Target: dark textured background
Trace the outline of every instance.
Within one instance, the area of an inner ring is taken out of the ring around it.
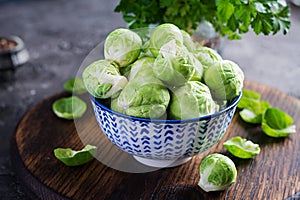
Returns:
[[[12,169],[10,158],[10,141],[18,123],[29,108],[44,99],[63,90],[62,86],[64,82],[75,75],[84,58],[98,43],[102,42],[107,34],[114,29],[125,25],[120,14],[113,12],[114,7],[118,4],[118,0],[12,0],[0,0],[0,35],[17,35],[23,39],[30,54],[29,62],[14,72],[0,72],[0,196],[0,200],[26,199],[21,186],[16,180],[15,174]],[[243,41],[225,41],[222,54],[225,59],[231,59],[238,63],[244,71],[246,79],[256,81],[271,86],[296,97],[300,98],[300,49],[300,8],[292,5],[292,27],[288,35],[284,36],[280,34],[268,37],[255,35],[251,32],[243,36]]]

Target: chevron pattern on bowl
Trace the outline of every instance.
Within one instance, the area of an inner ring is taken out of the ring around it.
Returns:
[[[103,132],[109,139],[113,143],[121,149],[135,156],[149,159],[160,160],[173,160],[181,158],[191,157],[210,148],[220,140],[225,133],[230,124],[236,108],[236,106],[241,96],[240,95],[225,109],[214,114],[198,118],[187,120],[167,120],[149,119],[133,117],[115,112],[101,104],[98,100],[90,96],[94,111],[97,121]]]

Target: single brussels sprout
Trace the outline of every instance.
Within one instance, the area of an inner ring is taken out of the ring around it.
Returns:
[[[79,151],[75,151],[70,148],[58,148],[54,150],[54,153],[55,157],[68,166],[77,166],[82,165],[94,159],[93,155],[95,155],[98,147],[90,145],[86,145],[83,149]]]
[[[111,109],[121,113],[126,114],[132,116],[144,118],[159,118],[163,116],[166,112],[170,99],[170,95],[168,89],[163,85],[161,81],[154,76],[151,66],[154,62],[154,58],[148,58],[146,57],[133,64],[132,69],[130,76],[132,78],[121,92],[119,96],[112,101],[111,105]]]
[[[129,82],[130,81],[135,78],[136,75],[141,73],[141,76],[147,77],[148,76],[154,76],[152,69],[155,59],[156,58],[150,57],[143,57],[136,61],[131,65],[131,69],[130,73],[128,77]]]
[[[219,62],[223,60],[221,56],[215,50],[208,47],[199,45],[194,52],[193,51],[195,57],[200,61],[203,67],[203,70],[206,71],[209,67],[213,65],[217,62]]]
[[[77,94],[81,94],[86,92],[86,89],[82,80],[78,78],[71,78],[65,82],[63,86],[65,90],[66,91],[70,93]]]
[[[87,107],[85,102],[83,101],[79,98],[75,96],[71,96],[71,97],[62,98],[55,101],[52,105],[52,109],[53,111],[58,117],[66,119],[72,119],[81,117],[85,112]]]
[[[118,66],[118,65],[113,62],[109,60],[99,60],[97,61],[96,61],[91,64],[83,71],[82,76],[85,86],[89,93],[95,97],[95,98],[99,98],[103,99],[112,97],[118,94],[120,90],[122,90],[128,82],[126,77],[122,76],[119,71]]]
[[[237,96],[239,95],[242,90],[243,86],[244,76],[243,72],[239,67],[238,65],[231,61],[227,60],[223,60],[223,61],[216,63],[208,68],[205,72],[204,77],[204,81],[206,85],[210,88],[213,98],[217,100],[228,100],[229,102]]]
[[[185,83],[193,78],[194,80],[201,79],[202,75],[202,66],[200,62],[183,46],[178,46],[174,40],[171,41],[162,46],[160,51],[158,55],[155,60],[153,67],[153,71],[157,77],[167,85],[172,86],[177,86],[184,85]]]
[[[236,136],[237,137],[232,137],[232,138],[223,143],[224,147],[233,155],[239,158],[245,159],[252,158],[260,154],[260,148],[258,144],[254,144],[252,141]]]
[[[140,53],[142,46],[142,41],[139,35],[132,31],[127,29],[121,28],[120,28],[111,32],[107,37],[104,44],[104,55],[105,59],[107,59],[115,61],[120,67],[124,67],[130,64],[135,61],[138,57]]]
[[[183,37],[183,44],[190,52],[194,52],[196,50],[196,46],[190,35],[190,34],[183,30],[181,30],[181,33]]]
[[[177,119],[181,120],[186,119],[196,118],[207,115],[212,114],[218,111],[218,106],[213,100],[210,92],[208,87],[204,84],[200,82],[196,81],[188,81],[185,85],[180,87],[173,90],[171,94],[171,98],[169,110],[169,117],[172,119]]]
[[[277,108],[268,108],[264,113],[262,119],[262,129],[265,134],[271,137],[276,137],[274,138],[282,137],[286,137],[290,135],[291,133],[295,133],[296,131],[296,125],[293,124],[293,118],[289,115],[283,111]]]
[[[150,37],[150,47],[149,45],[150,50],[155,57],[157,57],[160,50],[162,46],[171,41],[174,40],[176,44],[180,46],[183,45],[183,37],[181,32],[179,28],[172,24],[166,23],[158,26],[154,29]]]
[[[224,190],[227,188],[236,181],[237,171],[235,165],[231,159],[226,156],[225,156],[221,154],[215,153],[205,157],[202,161],[200,165],[200,180],[198,184],[203,190],[207,192],[214,191],[219,191]]]

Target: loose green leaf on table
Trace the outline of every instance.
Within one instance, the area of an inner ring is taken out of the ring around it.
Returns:
[[[260,154],[260,148],[258,144],[256,144],[249,140],[236,136],[237,137],[232,137],[232,138],[223,143],[224,147],[233,155],[239,158],[245,159],[252,158]]]
[[[86,89],[82,80],[78,78],[72,78],[68,80],[64,83],[64,85],[63,86],[66,91],[70,93],[79,94],[85,93],[86,91]]]
[[[71,97],[62,98],[55,101],[52,105],[52,109],[53,111],[58,117],[66,119],[72,119],[81,117],[85,112],[87,108],[86,103],[79,98],[75,96],[71,96]]]
[[[265,110],[271,107],[269,102],[263,101],[252,101],[252,100],[248,102],[248,107],[239,112],[240,115],[242,119],[246,122],[254,124],[260,124],[262,121],[262,116]]]
[[[265,112],[262,119],[262,129],[265,134],[271,137],[286,137],[290,135],[291,133],[295,133],[296,131],[296,125],[293,125],[293,118],[289,115],[283,111],[277,108],[268,108]]]
[[[237,106],[240,109],[247,108],[251,107],[251,104],[255,104],[256,102],[260,101],[261,97],[262,96],[258,93],[254,91],[246,89],[242,89],[242,96]]]
[[[58,148],[54,150],[54,153],[55,157],[68,166],[77,166],[82,165],[90,161],[94,158],[93,155],[95,155],[97,151],[97,147],[95,146],[90,145],[86,145],[83,149],[79,151],[75,151],[70,148]]]

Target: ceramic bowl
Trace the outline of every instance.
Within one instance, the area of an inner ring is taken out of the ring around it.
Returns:
[[[136,160],[146,165],[156,167],[170,167],[179,165],[188,161],[191,157],[209,149],[223,137],[231,122],[237,105],[241,97],[241,94],[234,99],[228,107],[216,113],[202,117],[186,120],[165,120],[138,118],[122,114],[114,111],[105,106],[97,99],[91,96],[90,97],[93,107],[96,119],[103,132],[109,139],[113,143],[121,149],[126,152],[133,155]]]
[[[29,59],[29,54],[22,39],[20,37],[14,36],[9,36],[5,37],[0,37],[0,40],[4,39],[9,42],[14,43],[14,47],[9,49],[0,50],[0,71],[13,70],[22,65],[26,63]]]

